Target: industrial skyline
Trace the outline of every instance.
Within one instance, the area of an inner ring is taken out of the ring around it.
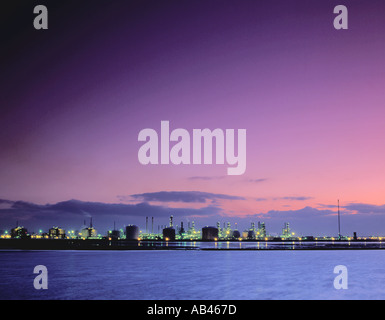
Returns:
[[[16,221],[16,225],[9,230],[0,229],[0,238],[4,239],[11,238],[19,238],[42,239],[46,238],[63,239],[101,239],[105,238],[110,239],[149,240],[157,241],[158,240],[168,241],[183,240],[213,240],[218,241],[231,240],[311,240],[319,238],[333,240],[357,240],[357,231],[351,235],[342,235],[340,230],[340,218],[338,215],[338,235],[325,235],[316,234],[316,235],[297,233],[291,230],[289,221],[284,223],[280,233],[268,232],[265,222],[258,221],[257,225],[252,221],[248,228],[239,227],[237,221],[233,227],[229,221],[225,222],[217,221],[215,225],[197,226],[194,220],[184,225],[182,220],[179,224],[174,222],[174,215],[169,215],[169,224],[156,225],[154,217],[145,217],[145,227],[140,227],[134,224],[125,225],[120,229],[116,227],[116,221],[113,222],[113,228],[106,231],[98,232],[93,223],[93,219],[91,216],[88,224],[85,219],[81,228],[68,230],[58,226],[51,227],[48,231],[41,229],[29,232],[26,227],[19,225],[19,221]],[[377,238],[382,239],[382,235],[377,235]]]

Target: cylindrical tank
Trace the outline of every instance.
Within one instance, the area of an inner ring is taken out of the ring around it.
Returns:
[[[232,237],[235,239],[239,239],[241,236],[240,232],[238,230],[234,230],[232,234]]]
[[[135,225],[129,225],[127,226],[126,227],[126,240],[138,240],[139,236],[139,227]]]
[[[251,240],[255,239],[255,234],[254,230],[249,230],[248,232],[247,239]]]
[[[214,227],[211,227],[207,226],[202,228],[202,240],[207,240],[211,241],[219,239],[218,238],[218,228]]]
[[[163,240],[170,241],[174,241],[175,239],[175,229],[173,227],[170,227],[163,229]]]

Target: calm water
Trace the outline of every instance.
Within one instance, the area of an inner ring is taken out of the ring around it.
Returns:
[[[190,250],[167,250],[163,251],[0,251],[0,299],[186,299],[213,300],[231,299],[385,299],[385,250],[351,251],[303,251],[299,250],[277,251],[212,251]],[[33,270],[36,265],[45,265],[48,270],[48,290],[35,290],[33,286]],[[348,269],[348,280],[349,288],[345,290],[335,290],[333,284],[335,275],[332,271],[336,265],[345,265]]]

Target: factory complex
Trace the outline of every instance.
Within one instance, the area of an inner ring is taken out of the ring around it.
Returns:
[[[333,240],[358,240],[356,233],[351,237],[332,237],[298,236],[290,230],[289,222],[285,222],[280,235],[269,235],[264,222],[251,223],[250,228],[242,231],[238,230],[237,224],[232,228],[230,222],[224,223],[217,222],[216,226],[206,226],[200,229],[196,229],[194,221],[188,223],[186,229],[182,221],[179,225],[174,225],[174,219],[172,214],[169,219],[169,225],[158,225],[157,230],[154,232],[154,217],[151,218],[151,228],[149,225],[149,217],[146,217],[146,226],[145,230],[141,230],[137,225],[127,225],[122,229],[117,229],[114,222],[114,229],[109,231],[104,235],[98,233],[93,226],[92,217],[88,226],[84,225],[80,230],[72,230],[66,231],[59,227],[52,227],[46,232],[40,229],[38,233],[34,233],[29,234],[27,228],[18,225],[9,231],[0,230],[0,239],[75,239],[84,240],[88,239],[113,241],[117,240],[136,241],[272,241],[297,240],[302,241]],[[383,240],[380,237],[376,240]]]

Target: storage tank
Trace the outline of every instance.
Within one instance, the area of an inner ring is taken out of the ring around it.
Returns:
[[[175,229],[173,227],[170,227],[163,229],[163,240],[170,241],[174,241],[175,239]]]
[[[241,236],[240,232],[238,230],[234,230],[232,234],[232,237],[235,239],[239,239]]]
[[[126,227],[126,240],[138,240],[139,236],[139,227],[135,225],[129,225],[127,226]]]
[[[214,227],[210,226],[212,227],[207,226],[207,227],[202,228],[202,240],[210,241],[214,241],[218,239],[218,228]]]
[[[249,230],[247,235],[247,239],[252,240],[256,238],[255,233],[255,231],[253,230]]]

